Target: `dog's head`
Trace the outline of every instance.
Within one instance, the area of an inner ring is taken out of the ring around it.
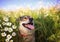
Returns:
[[[20,20],[19,19],[19,24],[24,27],[31,30],[35,28],[34,27],[33,18],[29,16],[23,16],[19,18]]]

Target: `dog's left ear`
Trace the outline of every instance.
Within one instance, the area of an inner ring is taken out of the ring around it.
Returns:
[[[22,17],[19,17],[20,20],[22,20]]]
[[[18,22],[22,20],[22,17],[20,17],[17,19],[15,20],[18,21]]]
[[[17,18],[16,21],[19,22],[20,20],[20,18]]]

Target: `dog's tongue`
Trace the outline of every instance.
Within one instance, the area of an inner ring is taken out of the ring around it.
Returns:
[[[28,25],[24,25],[27,27],[32,30],[33,28],[34,30],[34,26],[29,24]]]

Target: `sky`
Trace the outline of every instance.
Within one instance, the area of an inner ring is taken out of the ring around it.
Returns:
[[[52,7],[50,6],[55,6],[56,4],[60,4],[60,0],[0,0],[0,8],[4,9],[8,9],[12,10],[22,8],[27,8],[34,9],[38,9],[42,7],[47,8]]]

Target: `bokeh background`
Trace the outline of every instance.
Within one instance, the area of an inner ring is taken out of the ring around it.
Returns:
[[[0,42],[18,42],[23,39],[19,37],[18,34],[18,28],[19,24],[17,20],[20,16],[27,15],[32,16],[34,18],[35,30],[35,34],[36,40],[34,41],[39,42],[60,42],[60,0],[0,0]]]

